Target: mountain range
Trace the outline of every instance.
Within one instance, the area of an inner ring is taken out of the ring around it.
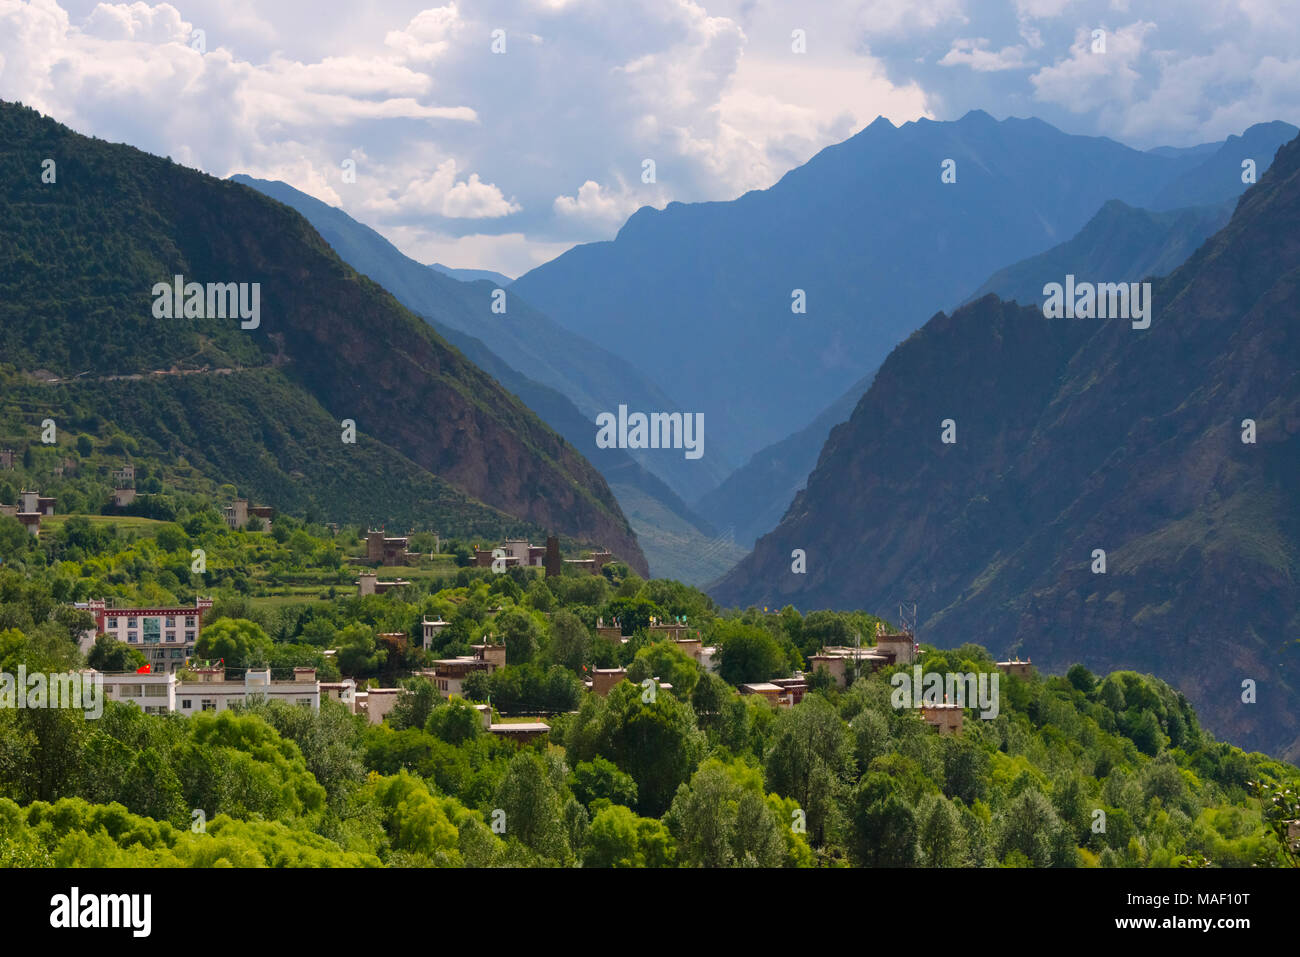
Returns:
[[[1158,212],[1132,207],[1116,199],[1106,203],[1078,234],[1058,246],[996,272],[967,301],[973,301],[991,293],[1002,299],[1028,305],[1042,302],[1044,285],[1059,281],[1072,270],[1081,276],[1103,276],[1115,282],[1131,282],[1154,276],[1165,276],[1179,266],[1207,239],[1225,225],[1230,218],[1235,202]]]
[[[500,284],[469,276],[459,281],[446,275],[445,267],[426,267],[403,254],[379,233],[337,209],[284,183],[237,175],[232,180],[255,189],[301,212],[345,262],[386,288],[479,367],[488,372],[583,454],[605,477],[630,522],[655,574],[702,584],[719,576],[745,553],[739,545],[717,539],[714,527],[689,507],[675,489],[644,463],[696,490],[718,479],[712,472],[707,479],[692,478],[691,462],[677,452],[670,458],[648,450],[635,457],[626,449],[597,447],[594,419],[598,409],[617,408],[619,392],[644,408],[671,404],[653,386],[642,383],[633,367],[559,327],[511,293],[504,318],[486,309]],[[586,415],[576,403],[587,403]]]
[[[989,296],[931,320],[890,354],[849,420],[833,429],[812,475],[775,530],[711,591],[722,603],[854,608],[885,614],[909,599],[920,604],[919,637],[947,647],[973,640],[1056,671],[1077,660],[1093,668],[1130,668],[1157,673],[1183,688],[1209,725],[1251,746],[1293,761],[1300,753],[1300,482],[1300,216],[1300,139],[1280,148],[1269,170],[1240,199],[1230,221],[1169,276],[1153,283],[1154,316],[1147,330],[1113,319],[1045,319],[1042,307],[1023,307]],[[791,570],[794,549],[806,554],[806,574]]]
[[[431,321],[476,338],[513,369],[532,380],[566,395],[591,425],[591,436],[595,435],[594,419],[600,412],[615,411],[620,403],[646,411],[676,407],[674,401],[647,377],[638,358],[622,359],[559,325],[511,288],[505,290],[505,314],[493,313],[492,305],[499,283],[484,279],[462,281],[407,257],[380,234],[340,210],[285,184],[236,174],[231,180],[254,188],[302,213],[344,261],[385,288],[410,310]],[[635,457],[684,498],[696,497],[726,476],[729,467],[719,455],[707,455],[695,462],[680,455],[643,452]]]
[[[1037,119],[997,119],[975,110],[956,122],[921,120],[896,127],[883,117],[786,174],[774,185],[727,202],[671,203],[663,210],[644,207],[631,216],[612,241],[582,244],[518,278],[510,288],[557,323],[632,362],[686,410],[704,413],[710,435],[742,461],[807,426],[934,313],[960,302],[996,271],[1070,239],[1111,199],[1154,210],[1231,201],[1243,190],[1241,158],[1254,158],[1261,173],[1278,146],[1297,132],[1286,123],[1260,124],[1223,143],[1193,149],[1138,151],[1106,138],[1069,135]],[[800,290],[807,313],[795,313]]]
[[[7,334],[4,361],[12,371],[48,385],[49,397],[35,407],[92,407],[182,459],[203,459],[246,494],[283,506],[286,487],[334,520],[423,525],[456,535],[520,525],[608,548],[644,574],[648,566],[632,530],[603,477],[575,448],[380,286],[345,264],[300,214],[250,188],[208,176],[138,150],[85,137],[20,105],[0,103],[0,230],[8,239],[0,250],[0,320]],[[249,303],[256,288],[260,309],[245,329],[239,316],[217,313],[211,284],[241,284]],[[165,310],[176,276],[201,285],[196,298],[184,287],[184,310]],[[42,182],[42,160],[55,159],[56,180]]]

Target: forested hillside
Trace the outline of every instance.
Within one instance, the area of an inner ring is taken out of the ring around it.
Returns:
[[[448,501],[457,494],[531,524],[606,546],[643,572],[645,559],[605,480],[577,451],[389,294],[344,264],[300,215],[247,187],[222,181],[137,150],[84,137],[23,106],[0,103],[0,230],[9,240],[0,247],[0,324],[5,329],[7,371],[50,386],[49,406],[118,409],[137,440],[152,432],[173,455],[211,462],[218,480],[239,484],[258,497],[286,494],[286,475],[305,486],[294,501],[312,502],[334,520],[409,519],[429,501]],[[244,284],[249,306],[256,283],[260,313],[254,318],[218,313],[203,299],[161,316],[155,284],[172,284],[176,275],[198,284]],[[343,442],[347,420],[371,447],[371,457],[350,456],[361,443]],[[367,487],[368,477],[382,476],[390,464],[398,478]],[[54,182],[42,181],[45,159],[54,160]],[[482,511],[467,503],[464,516],[471,526]],[[41,422],[42,398],[28,405]],[[360,499],[370,502],[363,516],[353,510]],[[415,502],[400,496],[422,485]],[[455,519],[454,511],[443,508],[437,519]]]
[[[802,702],[786,710],[736,686],[788,674],[824,646],[872,634],[879,620],[861,613],[724,611],[697,590],[663,580],[643,581],[623,565],[547,579],[521,568],[499,575],[446,562],[413,570],[411,585],[382,595],[350,596],[343,561],[359,553],[358,536],[278,515],[271,533],[230,530],[203,496],[185,496],[171,522],[60,519],[36,541],[7,516],[0,518],[0,672],[73,670],[85,664],[74,643],[86,617],[67,603],[90,596],[162,603],[216,597],[197,650],[234,668],[313,666],[323,678],[403,684],[407,692],[381,725],[326,699],[319,708],[259,703],[214,714],[150,715],[111,700],[96,720],[75,709],[0,709],[0,865],[7,866],[968,866],[1238,866],[1295,864],[1278,835],[1289,805],[1274,805],[1273,794],[1300,787],[1298,769],[1212,739],[1183,695],[1160,680],[1132,672],[1002,675],[996,718],[967,712],[961,735],[941,735],[893,698],[892,666],[838,690],[816,673]],[[466,682],[465,698],[443,699],[427,678],[398,679],[434,658],[464,654],[479,641],[505,643],[506,667]],[[528,714],[550,723],[549,736],[522,746],[483,730],[475,702],[489,702],[500,722]],[[716,651],[716,674],[645,627],[654,618],[679,618]],[[996,664],[984,649],[969,644],[951,651],[925,647],[925,672],[992,673]],[[101,636],[88,663],[104,671],[132,671],[142,660],[135,649]],[[582,688],[591,668],[622,666],[627,678],[603,697]],[[625,644],[598,637],[593,626],[618,617],[633,634]],[[449,621],[430,652],[417,646],[422,619]],[[320,594],[276,597],[287,582],[313,580]],[[208,552],[208,572],[189,572],[193,548]]]

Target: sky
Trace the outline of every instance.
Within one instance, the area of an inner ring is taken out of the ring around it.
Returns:
[[[452,3],[297,0],[109,4],[66,0],[0,0],[0,99],[21,101],[83,133],[129,144],[222,177],[238,173],[285,181],[372,226],[415,260],[520,274],[578,243],[609,239],[639,206],[733,198],[766,187],[825,147],[850,137],[881,114],[896,124],[924,117],[948,121],[978,107],[998,118],[1035,115],[1070,133],[1108,136],[1137,148],[1216,141],[1263,120],[1300,121],[1300,0],[793,0],[458,0]],[[1104,31],[1105,52],[1093,51],[1097,30]]]

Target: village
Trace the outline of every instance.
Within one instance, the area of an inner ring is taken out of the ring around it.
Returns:
[[[221,710],[258,697],[318,708],[322,695],[379,725],[406,691],[400,687],[367,687],[348,676],[337,682],[320,682],[312,668],[297,668],[277,680],[266,668],[227,669],[227,663],[197,660],[194,650],[213,599],[207,598],[185,607],[113,607],[100,598],[75,605],[94,616],[96,626],[82,636],[81,651],[87,654],[98,635],[107,635],[144,653],[148,672],[104,675],[108,695],[116,700],[132,701],[151,713]],[[807,670],[737,685],[741,694],[761,697],[775,708],[791,708],[803,701],[814,675],[823,675],[834,688],[846,689],[856,677],[892,666],[917,664],[924,655],[907,623],[897,633],[879,624],[871,645],[824,647],[807,658]],[[557,536],[538,546],[525,539],[507,539],[488,547],[473,546],[471,566],[502,573],[510,569],[537,569],[547,578],[578,572],[596,575],[615,558],[608,550],[594,549],[582,558],[563,557]],[[398,572],[423,558],[411,549],[411,535],[390,535],[382,528],[370,528],[364,535],[364,554],[347,560],[359,566],[355,583],[357,596],[381,595],[412,584]],[[488,642],[473,645],[471,655],[434,659],[406,677],[430,679],[443,699],[461,695],[466,677],[478,671],[490,675],[506,665],[505,645]],[[670,620],[650,619],[647,640],[671,642],[706,671],[717,673],[717,648],[703,642],[684,617]],[[978,702],[922,697],[918,689],[914,706],[921,720],[942,735],[961,735],[966,711]],[[24,488],[13,505],[0,504],[0,513],[14,517],[34,536],[39,537],[42,519],[55,515],[56,499]],[[221,508],[229,529],[271,532],[275,508],[238,497]],[[105,510],[122,510],[136,500],[136,467],[127,461],[109,473],[113,491]],[[548,733],[545,721],[494,723],[490,706],[479,705],[486,730],[523,742]],[[396,647],[414,640],[428,653],[449,621],[424,619],[419,636],[381,632],[380,641]],[[590,693],[603,696],[627,677],[627,667],[586,668],[582,683]],[[598,619],[593,630],[598,640],[624,645],[633,638],[621,621]],[[999,672],[1028,678],[1032,665],[1018,659],[997,662]],[[0,469],[15,467],[14,450],[0,449]],[[658,687],[671,691],[671,684],[655,680]]]

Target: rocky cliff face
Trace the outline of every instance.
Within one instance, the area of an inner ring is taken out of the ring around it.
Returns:
[[[1300,567],[1300,182],[1300,141],[1280,149],[1271,170],[1241,198],[1230,223],[1152,291],[1156,310],[1149,330],[1121,320],[1057,319],[987,297],[949,315],[940,314],[891,354],[850,420],[833,431],[806,488],[774,531],[713,592],[724,603],[852,607],[889,615],[904,598],[920,602],[922,639],[949,646],[975,640],[998,652],[1015,651],[1055,670],[1078,660],[1097,669],[1132,668],[1153,672],[1184,688],[1214,733],[1293,760],[1300,754]],[[791,551],[806,549],[808,573],[791,574]],[[941,420],[955,419],[956,444],[941,442]],[[1254,420],[1256,442],[1242,442],[1245,419]],[[1097,549],[1105,550],[1106,573],[1093,572]],[[1246,681],[1255,683],[1255,704],[1242,701]]]
[[[282,386],[307,392],[336,421],[354,419],[357,430],[483,503],[579,541],[603,544],[642,573],[646,560],[604,479],[574,448],[380,287],[347,267],[298,213],[246,187],[204,175],[136,150],[83,137],[29,110],[5,104],[0,109],[0,163],[7,201],[0,209],[0,227],[8,240],[0,261],[4,328],[15,347],[5,358],[24,369],[46,368],[58,375],[144,373],[173,367],[256,366],[273,368]],[[258,283],[261,319],[256,328],[241,329],[238,317],[155,317],[152,289],[178,275],[199,283]],[[259,444],[258,431],[235,430],[198,437],[200,442]],[[58,158],[57,183],[40,182],[41,159]],[[336,463],[327,458],[303,480],[326,482]],[[335,437],[339,457],[350,449]],[[337,516],[358,522],[366,516]]]

